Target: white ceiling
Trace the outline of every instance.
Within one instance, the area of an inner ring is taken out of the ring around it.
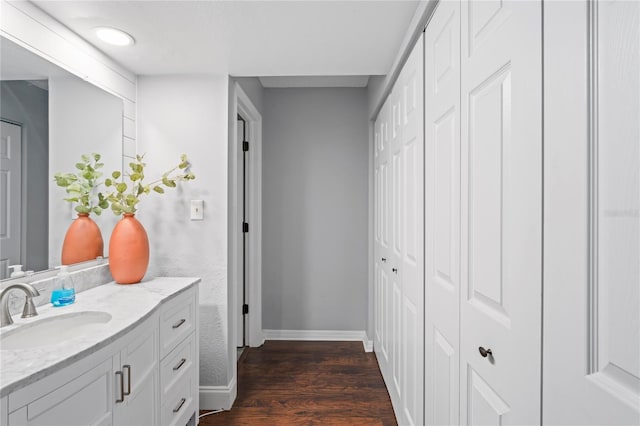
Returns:
[[[369,76],[283,76],[264,76],[259,78],[261,83],[264,88],[285,88],[308,87],[358,87],[362,88],[368,85]]]
[[[223,73],[238,76],[361,76],[386,74],[390,69],[419,2],[412,0],[331,0],[247,1],[243,0],[157,1],[62,1],[40,0],[34,3],[135,74],[147,75],[187,73]],[[108,46],[96,38],[92,29],[98,26],[113,26],[129,32],[137,41],[133,47],[118,47]]]

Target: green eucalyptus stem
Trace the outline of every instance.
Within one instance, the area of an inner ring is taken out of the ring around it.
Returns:
[[[175,188],[178,182],[182,181],[195,180],[195,175],[187,170],[190,165],[186,155],[182,154],[180,159],[180,163],[166,172],[159,178],[149,183],[144,183],[144,170],[147,164],[143,162],[144,155],[137,155],[135,161],[129,163],[129,167],[130,171],[124,174],[119,171],[114,171],[111,178],[105,179],[105,186],[115,189],[107,195],[112,210],[116,215],[120,215],[124,213],[136,213],[138,204],[142,195],[149,194],[152,190],[157,193],[164,194],[164,187],[171,188]],[[130,181],[130,185],[123,181],[125,177]],[[174,173],[179,170],[183,172],[174,175]],[[118,182],[116,181],[122,177],[122,181]]]
[[[76,173],[55,173],[54,178],[57,185],[64,188],[69,196],[63,200],[77,205],[74,208],[77,213],[94,213],[99,216],[103,210],[109,206],[107,198],[100,192],[96,192],[96,189],[104,183],[98,180],[102,175],[101,169],[105,165],[99,162],[101,155],[96,153],[89,155],[85,154],[81,155],[81,161],[75,164]]]

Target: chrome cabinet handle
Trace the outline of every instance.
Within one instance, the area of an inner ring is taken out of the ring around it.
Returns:
[[[182,398],[177,406],[173,409],[173,413],[175,413],[179,412],[182,407],[186,401],[186,399],[184,398]]]
[[[115,373],[116,377],[120,376],[120,394],[121,396],[118,400],[118,397],[115,401],[116,403],[120,403],[124,402],[124,379],[122,371],[116,371]]]
[[[398,269],[396,268],[392,268],[392,272],[396,273],[397,275]]]
[[[172,328],[175,329],[176,329],[183,325],[186,321],[186,319],[181,319],[174,324],[173,324]]]
[[[489,355],[493,355],[491,349],[486,349],[482,346],[478,348],[480,355],[484,358],[485,358]]]
[[[122,394],[127,396],[131,394],[131,366],[129,365],[123,365],[123,370],[127,369],[127,391],[122,393]]]
[[[387,259],[383,257],[382,256],[381,261],[386,263]]]
[[[173,370],[176,371],[180,369],[184,364],[186,361],[186,359],[184,358],[182,358],[177,365],[173,367]]]

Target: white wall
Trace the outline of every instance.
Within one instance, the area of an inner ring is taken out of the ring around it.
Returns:
[[[151,253],[149,269],[145,279],[155,276],[197,276],[202,278],[200,291],[200,386],[222,386],[227,384],[232,375],[232,365],[228,358],[227,277],[227,129],[228,76],[141,76],[138,80],[138,129],[139,151],[146,154],[145,160],[148,165],[146,174],[150,179],[176,164],[181,153],[189,155],[196,178],[161,196],[154,194],[141,202],[138,217],[146,228],[150,242]],[[189,220],[189,201],[193,199],[204,200],[204,221]]]
[[[24,81],[1,81],[0,85],[1,89],[0,100],[0,117],[22,124],[22,172],[23,176],[22,197],[22,239],[25,243],[22,248],[23,270],[39,270],[48,269],[48,201],[49,197],[48,154],[48,91]]]
[[[278,330],[367,330],[368,283],[368,140],[367,91],[363,88],[338,88],[304,89],[264,89],[263,135],[263,328]]]

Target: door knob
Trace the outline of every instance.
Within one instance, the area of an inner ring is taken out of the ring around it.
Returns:
[[[492,355],[492,350],[490,349],[486,349],[481,346],[481,347],[478,348],[480,355],[485,358],[489,355],[493,356]]]
[[[382,262],[386,262],[388,260],[386,258],[382,257],[381,260]]]
[[[397,275],[398,269],[396,268],[392,268],[392,272],[396,273]]]

